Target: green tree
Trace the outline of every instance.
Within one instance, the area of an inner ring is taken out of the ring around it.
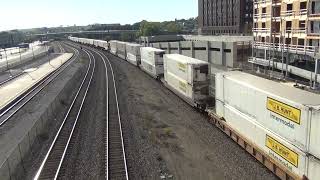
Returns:
[[[168,22],[170,23],[166,24],[165,29],[167,32],[174,33],[181,33],[182,31],[182,27],[176,23],[174,22]]]
[[[140,25],[140,29],[138,33],[138,36],[146,36],[159,35],[161,31],[161,27],[159,22],[154,22],[142,21]]]

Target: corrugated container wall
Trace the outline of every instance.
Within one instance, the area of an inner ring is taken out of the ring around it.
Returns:
[[[141,53],[141,68],[142,68],[153,76],[156,77],[162,76],[164,71],[163,66],[163,56],[165,53],[165,51],[163,50],[153,48],[149,47],[141,47],[140,51]]]
[[[124,42],[118,41],[117,44],[117,54],[120,58],[125,59],[126,59],[126,42]]]
[[[142,46],[138,44],[128,43],[126,45],[127,54],[127,58],[128,62],[129,62],[137,66],[140,64],[141,58],[140,49]]]
[[[216,99],[227,105],[231,106],[254,119],[264,127],[284,138],[303,151],[320,158],[320,96],[309,92],[298,89],[282,84],[262,78],[241,72],[234,72],[221,73],[216,76]]]
[[[165,54],[164,59],[166,71],[170,72],[174,74],[180,78],[186,81],[188,84],[193,85],[197,83],[201,83],[205,82],[206,84],[209,79],[208,76],[209,68],[209,64],[206,62],[196,59],[181,55],[177,54]]]
[[[177,54],[169,54],[171,55],[166,54],[164,57],[164,78],[167,84],[180,94],[189,99],[192,103],[201,104],[208,98],[209,94],[208,89],[209,91],[209,71],[208,73],[209,63],[192,58]]]
[[[117,53],[117,41],[113,40],[109,42],[110,46],[110,50],[112,54],[116,55]]]
[[[231,106],[224,104],[220,101],[216,99],[217,114],[225,119],[226,123],[233,129],[247,139],[248,142],[254,145],[277,162],[285,167],[288,171],[292,172],[297,175],[302,179],[303,175],[308,175],[311,180],[317,178],[310,178],[315,176],[308,172],[309,167],[317,168],[317,164],[312,164],[309,160],[313,158],[313,157],[302,151],[298,148],[287,141],[283,138],[257,123],[254,118],[250,117],[238,110]]]

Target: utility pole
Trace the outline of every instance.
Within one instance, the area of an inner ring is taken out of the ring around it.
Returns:
[[[35,59],[34,50],[34,44],[32,44],[32,49],[33,59]]]
[[[289,58],[289,43],[287,46],[287,52],[286,65],[286,71],[285,80],[288,76],[288,72]],[[288,31],[287,30],[288,34],[288,38],[290,38],[290,32]]]
[[[8,61],[6,49],[4,49],[6,60],[7,70],[9,70],[9,62]]]
[[[19,49],[20,62],[22,65],[22,60],[20,46]]]
[[[318,85],[318,81],[317,83],[318,78],[317,78],[319,71],[318,73],[319,69],[319,66],[318,68],[319,64],[319,59],[317,59],[319,58],[315,59],[315,77],[314,82],[313,89],[317,89],[318,87],[317,88]]]

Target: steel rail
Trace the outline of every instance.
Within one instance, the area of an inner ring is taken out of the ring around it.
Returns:
[[[118,119],[120,135],[121,139],[122,152],[124,167],[126,180],[129,180],[128,171],[126,159],[125,148],[123,135],[121,119],[120,110],[119,106],[117,89],[115,79],[114,71],[112,66],[108,57],[99,51],[95,50],[96,49],[90,48],[96,53],[103,59],[104,63],[107,61],[110,68],[113,82],[114,93],[116,102]],[[109,155],[107,152],[107,172],[106,179],[109,180],[110,178],[109,169],[109,165],[108,163],[109,159]],[[107,125],[107,138],[109,138],[108,136],[109,132],[109,128]],[[107,116],[107,123],[108,125],[110,120]],[[107,143],[110,144],[109,139],[107,139]],[[109,149],[109,147],[107,150],[108,153]]]
[[[63,162],[73,134],[82,110],[82,108],[86,99],[88,91],[92,81],[95,70],[95,59],[93,55],[85,50],[84,50],[87,55],[88,55],[90,62],[88,68],[81,84],[69,108],[61,125],[51,145],[36,174],[34,178],[34,180],[41,179],[41,174],[43,171],[45,167],[48,162],[49,157],[53,152],[53,150],[58,140],[58,138],[60,138],[67,120],[70,116],[71,112],[73,109],[81,91],[87,79],[91,67],[92,65],[92,70],[87,87],[85,89],[84,95],[83,95],[79,109],[78,109],[76,117],[73,124],[72,129],[70,133],[62,154],[57,166],[54,173],[54,178],[51,179],[57,179]],[[93,58],[90,57],[92,56]]]
[[[20,72],[22,73],[19,73],[1,82],[0,83],[0,87],[4,85],[5,84],[6,84],[11,81],[20,76],[24,74],[24,72]]]

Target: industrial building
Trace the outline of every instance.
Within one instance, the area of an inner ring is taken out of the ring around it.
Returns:
[[[253,8],[252,9],[253,4],[253,0],[198,0],[198,12],[199,34],[204,35],[216,35],[227,34],[234,35],[247,34],[245,35],[251,34],[252,30]]]
[[[319,59],[320,21],[320,1],[316,0],[254,0],[254,25],[253,32],[255,40],[253,46],[254,49],[253,58],[248,61],[260,66],[268,67],[280,71],[287,77],[291,74],[306,79],[308,79],[316,85],[318,68],[317,67],[317,59]]]

